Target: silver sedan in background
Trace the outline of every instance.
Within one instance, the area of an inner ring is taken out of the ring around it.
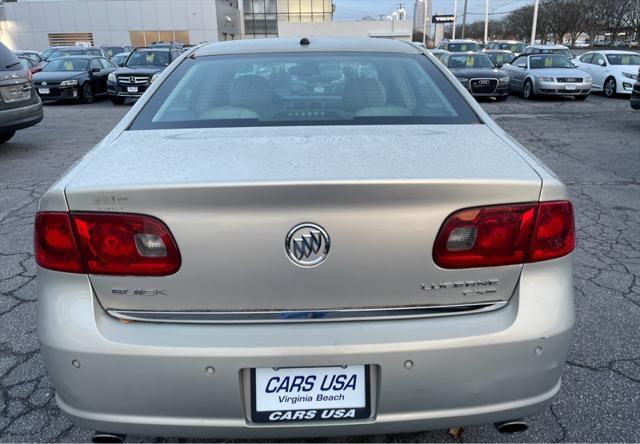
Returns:
[[[106,433],[103,440],[127,433],[157,436],[273,438],[388,433],[492,422],[504,433],[526,430],[526,417],[544,409],[558,392],[574,321],[572,271],[575,230],[567,189],[549,170],[499,128],[440,62],[420,48],[391,39],[309,39],[234,40],[194,47],[172,63],[107,137],[42,197],[36,219],[35,247],[39,293],[39,339],[59,406],[78,425]]]
[[[587,98],[591,90],[592,84],[592,77],[585,72],[576,68],[567,57],[557,54],[524,54],[514,59],[510,64],[504,65],[503,70],[510,76],[510,86],[511,90],[522,93],[525,99],[532,99],[539,95],[573,96],[578,100],[583,100]]]

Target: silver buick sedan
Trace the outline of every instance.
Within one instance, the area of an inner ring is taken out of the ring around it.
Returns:
[[[387,433],[422,430],[475,423],[494,423],[502,433],[524,431],[527,416],[542,410],[558,392],[574,319],[572,277],[574,218],[566,187],[543,165],[499,128],[441,63],[424,50],[403,42],[378,39],[305,39],[239,40],[200,46],[187,51],[166,70],[110,134],[42,197],[36,218],[35,243],[39,288],[39,336],[58,404],[77,425],[97,431],[96,440],[116,442],[128,434],[251,439]]]

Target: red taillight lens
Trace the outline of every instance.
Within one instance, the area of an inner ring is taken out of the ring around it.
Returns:
[[[177,246],[167,227],[160,221],[149,216],[126,214],[102,213],[38,213],[36,220],[36,258],[43,256],[43,260],[38,259],[38,264],[44,267],[60,271],[116,275],[149,276],[162,276],[175,273],[180,267],[181,260]],[[55,266],[56,260],[63,261],[64,257],[63,253],[76,259],[78,266],[74,267],[61,265]],[[48,238],[43,236],[52,231]],[[64,236],[56,234],[61,231]],[[59,227],[67,227],[64,231]],[[41,246],[48,246],[48,250]],[[55,249],[58,244],[62,246]]]
[[[574,227],[572,207],[568,201],[491,207],[462,210],[451,215],[443,225],[435,242],[433,255],[435,263],[443,268],[457,269],[507,265],[546,260],[564,256],[574,249]]]
[[[160,221],[152,217],[139,215],[96,213],[72,213],[72,220],[80,251],[89,273],[96,274],[149,276],[169,275],[175,273],[180,268],[180,257],[176,244],[167,227]]]
[[[84,265],[79,254],[72,232],[69,216],[67,213],[43,212],[36,214],[35,227],[34,247],[36,263],[42,267],[53,270],[76,273],[81,273],[85,271]]]
[[[546,202],[540,204],[539,208],[534,237],[533,237],[528,256],[528,262],[535,262],[547,260],[563,256],[569,254],[575,248],[575,228],[573,210],[572,206],[570,202]]]

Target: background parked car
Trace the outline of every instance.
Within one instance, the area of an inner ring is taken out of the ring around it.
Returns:
[[[0,42],[0,144],[5,143],[13,137],[16,131],[32,126],[40,122],[43,117],[42,103],[38,95],[34,92],[31,73],[24,67],[19,58]]]
[[[510,52],[517,56],[523,53],[526,45],[523,42],[514,40],[495,40],[487,43],[485,50],[505,50]]]
[[[592,89],[596,91],[602,91],[606,97],[610,97],[620,94],[631,94],[638,76],[637,74],[640,67],[640,54],[634,52],[624,51],[603,50],[599,51],[588,52],[574,59],[574,64],[578,67],[591,75],[593,79]]]
[[[572,52],[568,47],[563,45],[558,45],[549,44],[545,45],[532,45],[525,48],[524,54],[560,54],[572,60],[575,56]]]
[[[507,63],[511,63],[516,56],[513,52],[506,50],[485,50],[482,52],[490,57],[493,62],[497,67],[501,67]]]
[[[139,98],[151,84],[156,76],[160,73],[174,60],[180,56],[181,50],[176,47],[152,47],[136,49],[129,56],[124,66],[119,68],[108,76],[108,93],[111,99],[114,104],[123,104],[126,98]]]
[[[509,77],[505,72],[497,69],[489,56],[483,53],[452,53],[447,55],[444,62],[451,72],[474,97],[494,97],[499,101],[507,100],[509,88]]]
[[[467,39],[459,39],[451,40],[443,39],[439,44],[437,49],[442,49],[446,50],[450,52],[476,52],[481,50],[479,43],[473,40]]]
[[[42,62],[42,58],[40,54],[39,53],[35,51],[23,50],[16,50],[18,51],[14,51],[14,54],[19,57],[25,57],[33,60],[36,64],[40,64]]]
[[[441,49],[433,49],[429,51],[440,61],[445,63],[446,58],[450,53],[449,51]]]
[[[585,72],[577,69],[567,57],[559,54],[523,54],[515,59],[511,64],[505,65],[504,71],[508,73],[511,80],[510,85],[511,90],[521,92],[525,99],[532,99],[538,95],[566,95],[573,96],[578,100],[585,100],[591,91],[592,81],[591,77]]]
[[[631,106],[633,109],[640,110],[640,70],[639,68],[637,75],[637,79],[634,85],[633,91],[631,97]]]
[[[102,52],[99,48],[91,47],[71,46],[69,47],[56,47],[47,49],[43,54],[43,61],[48,63],[50,61],[57,58],[71,56],[87,55],[103,57],[104,56]]]
[[[130,52],[133,48],[129,45],[104,45],[100,47],[100,48],[104,55],[106,57],[110,59],[114,56],[121,53]]]
[[[34,82],[40,96],[45,100],[56,100],[79,99],[84,103],[91,103],[96,96],[103,96],[107,94],[107,76],[118,68],[105,57],[86,56],[71,56],[54,59],[45,66],[42,71],[34,75]]]
[[[39,65],[34,62],[33,59],[25,57],[18,57],[18,59],[21,63],[24,68],[28,69],[31,74],[38,72],[42,69]]]
[[[124,66],[125,63],[130,53],[131,52],[121,52],[123,53],[116,54],[111,57],[111,61],[117,66],[120,67]]]

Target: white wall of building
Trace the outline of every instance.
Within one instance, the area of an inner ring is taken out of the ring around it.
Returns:
[[[413,26],[412,21],[398,21],[384,20],[382,21],[340,21],[307,23],[285,22],[282,21],[278,23],[279,37],[380,37],[411,41]]]
[[[219,40],[218,19],[216,15],[216,0],[35,0],[15,3],[5,3],[0,12],[0,37],[3,43],[13,49],[27,49],[42,50],[49,46],[48,33],[92,32],[96,46],[107,44],[130,44],[130,31],[161,30],[188,30],[191,43]],[[239,21],[239,16],[233,20]]]

